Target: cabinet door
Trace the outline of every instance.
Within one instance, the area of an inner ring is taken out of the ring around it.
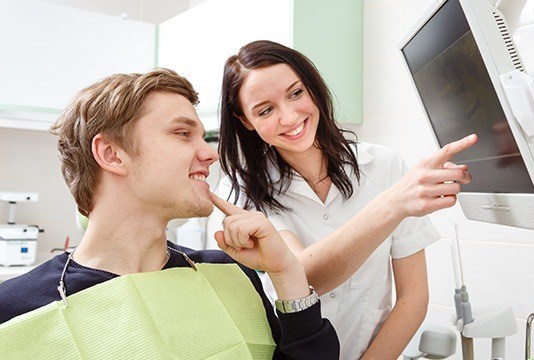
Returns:
[[[294,48],[306,54],[314,63],[325,79],[333,95],[337,121],[347,123],[362,123],[363,111],[363,0],[336,0],[332,1],[316,0],[294,0],[294,17],[293,42]]]
[[[2,44],[2,55],[0,59],[0,117],[2,117],[1,109],[20,110],[25,113],[35,113],[38,118],[39,111],[64,108],[73,95],[82,88],[108,75],[119,72],[145,72],[155,65],[155,25],[66,7],[42,2],[25,0],[0,0],[0,44]]]

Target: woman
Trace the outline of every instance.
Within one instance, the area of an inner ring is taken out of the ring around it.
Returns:
[[[428,297],[424,248],[440,238],[428,218],[414,218],[454,204],[461,184],[471,181],[465,165],[458,166],[447,162],[451,156],[477,142],[474,135],[445,148],[417,165],[403,177],[406,170],[402,159],[392,150],[375,145],[358,143],[351,139],[351,133],[339,128],[334,119],[331,95],[314,65],[304,56],[296,51],[274,42],[256,41],[242,47],[237,55],[230,57],[225,64],[221,104],[220,160],[222,169],[228,176],[221,184],[220,194],[233,192],[235,201],[248,209],[253,208],[265,212],[289,246],[305,266],[309,281],[321,295],[323,315],[331,320],[340,338],[342,359],[366,358],[397,359],[425,317]],[[236,250],[250,245],[240,240],[239,232],[226,230]],[[391,303],[392,267],[395,278],[397,300],[393,308]]]

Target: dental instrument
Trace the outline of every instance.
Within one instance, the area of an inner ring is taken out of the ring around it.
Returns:
[[[456,310],[457,322],[462,324],[462,327],[467,324],[472,323],[474,320],[472,315],[471,306],[469,302],[469,296],[464,281],[462,265],[460,255],[460,250],[458,238],[458,227],[456,223],[454,224],[455,232],[455,237],[451,245],[451,249],[455,281],[456,286],[455,291],[454,298]],[[474,359],[474,350],[473,339],[465,337],[461,332],[462,353],[464,360]]]
[[[534,357],[531,356],[531,336],[532,323],[534,319],[534,313],[531,313],[527,319],[526,324],[526,328],[525,349],[525,360],[534,360]]]
[[[462,266],[458,236],[457,226],[455,223],[455,238],[452,245],[453,265],[454,269],[456,288],[460,283],[460,304],[456,309],[457,313],[453,315],[452,321],[461,335],[463,360],[469,360],[474,359],[474,352],[473,339],[478,338],[492,338],[491,359],[505,359],[505,341],[506,337],[517,333],[517,326],[514,313],[510,305],[497,304],[476,306],[472,311],[467,290],[463,281]],[[455,291],[455,304],[456,306],[458,292],[458,287]]]

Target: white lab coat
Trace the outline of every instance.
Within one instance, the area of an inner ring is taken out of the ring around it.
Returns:
[[[359,359],[386,319],[392,308],[392,275],[390,258],[397,259],[412,255],[439,239],[439,235],[430,220],[426,217],[418,218],[413,217],[405,219],[350,279],[329,293],[321,296],[322,314],[332,322],[338,334],[341,345],[341,359]],[[324,238],[349,220],[376,196],[399,180],[406,171],[406,167],[401,157],[391,149],[366,143],[358,143],[357,156],[361,176],[359,185],[355,175],[349,166],[345,169],[351,177],[354,188],[354,194],[345,201],[340,191],[333,184],[324,203],[317,196],[304,179],[297,177],[293,179],[288,190],[277,199],[294,211],[278,214],[269,211],[268,217],[279,231],[286,229],[292,231],[306,247]],[[227,198],[230,188],[230,181],[226,177],[220,184],[219,193]],[[269,281],[265,281],[264,285],[274,300],[276,296]],[[276,180],[278,172],[273,168],[269,169]],[[242,205],[244,201],[242,193],[238,201]]]

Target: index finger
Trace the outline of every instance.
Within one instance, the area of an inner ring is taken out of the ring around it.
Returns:
[[[249,212],[221,198],[214,194],[215,193],[210,192],[210,197],[214,205],[215,206],[220,210],[227,216],[228,216],[236,214],[248,213]]]
[[[450,143],[444,146],[433,155],[429,159],[432,166],[441,167],[454,156],[459,153],[471,147],[477,142],[478,138],[476,134],[472,134],[461,139]]]

